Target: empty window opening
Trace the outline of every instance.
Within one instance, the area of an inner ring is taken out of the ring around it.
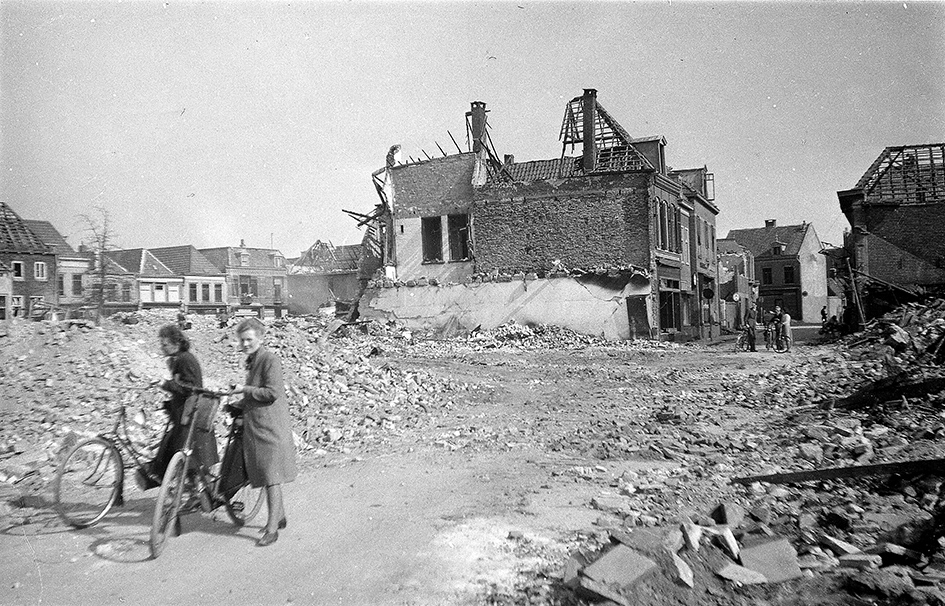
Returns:
[[[425,217],[421,219],[421,229],[423,260],[425,262],[438,262],[443,260],[442,239],[442,221],[440,216],[434,217]]]

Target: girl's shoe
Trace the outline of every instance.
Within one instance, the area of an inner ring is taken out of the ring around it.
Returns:
[[[256,547],[265,547],[270,545],[274,543],[278,540],[278,531],[273,532],[266,532],[257,542]]]
[[[278,525],[278,529],[281,530],[286,528],[287,526],[287,520],[284,516],[279,522]],[[266,532],[265,526],[259,530],[260,535]]]

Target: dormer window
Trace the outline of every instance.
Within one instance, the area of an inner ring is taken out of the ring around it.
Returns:
[[[783,250],[783,245],[779,243],[776,243],[772,248],[772,255],[779,256],[782,254]]]
[[[284,266],[284,258],[276,254],[273,258],[274,266],[275,267],[279,268]]]
[[[239,252],[240,266],[248,266],[249,264],[249,253],[245,251]]]

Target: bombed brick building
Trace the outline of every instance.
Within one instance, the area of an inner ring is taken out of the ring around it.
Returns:
[[[858,273],[858,280],[884,282],[901,287],[925,286],[945,284],[945,240],[942,236],[942,226],[945,222],[945,143],[886,147],[852,189],[838,192],[840,207],[852,227],[847,247],[853,251],[853,267]]]
[[[562,323],[577,330],[617,338],[646,337],[680,339],[707,337],[718,332],[717,276],[713,179],[704,167],[674,172],[666,163],[666,141],[662,136],[633,138],[598,101],[596,90],[588,89],[567,104],[560,132],[562,155],[554,159],[518,162],[510,154],[499,160],[489,133],[484,102],[474,102],[467,116],[467,131],[473,146],[470,152],[402,164],[389,155],[387,167],[374,176],[387,216],[386,277],[374,286],[406,289],[395,293],[374,292],[366,303],[378,313],[428,325],[445,320],[463,327],[488,326],[507,320]]]

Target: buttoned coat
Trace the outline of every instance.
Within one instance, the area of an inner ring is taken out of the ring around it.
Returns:
[[[244,397],[240,405],[244,412],[244,433],[243,446],[248,479],[254,487],[261,487],[289,482],[295,479],[297,474],[295,449],[287,400],[285,394],[280,359],[265,347],[261,347],[247,358],[247,376],[243,391]]]

